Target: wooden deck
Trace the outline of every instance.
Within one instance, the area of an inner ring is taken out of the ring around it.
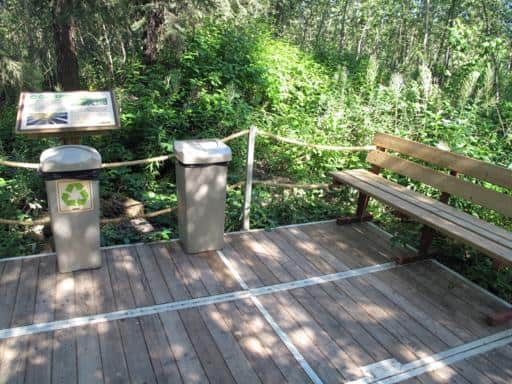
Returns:
[[[104,250],[104,265],[101,269],[70,274],[56,274],[56,257],[52,255],[0,262],[0,383],[242,383],[336,383],[356,381],[360,383],[508,383],[512,382],[512,324],[498,328],[488,327],[483,320],[489,312],[505,309],[506,305],[431,260],[398,267],[389,261],[408,250],[391,246],[386,235],[368,223],[340,227],[331,222],[227,235],[224,251],[193,255],[184,254],[177,242],[119,247]]]

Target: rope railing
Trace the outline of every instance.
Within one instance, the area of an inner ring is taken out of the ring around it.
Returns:
[[[293,139],[280,136],[258,129],[256,134],[273,139],[277,141],[300,146],[322,150],[344,152],[370,151],[375,149],[376,147],[372,145],[360,146],[333,146],[308,143]],[[175,157],[175,155],[173,154],[135,160],[131,160],[107,163],[102,163],[102,168],[107,169],[122,167],[127,166],[141,165],[166,161]],[[0,165],[2,166],[37,170],[41,164],[37,163],[20,162],[0,159]],[[225,143],[248,134],[249,130],[242,130],[220,140]]]
[[[50,217],[45,217],[41,219],[31,220],[22,221],[24,220],[4,219],[0,219],[0,224],[11,225],[26,226],[30,226],[45,225],[49,223],[50,223]]]
[[[258,185],[263,185],[271,187],[275,187],[289,189],[301,189],[305,190],[322,189],[330,189],[334,185],[325,183],[319,184],[310,184],[288,183],[278,182],[270,180],[253,180],[253,184]],[[127,216],[123,216],[112,218],[102,218],[100,221],[101,224],[118,224],[135,219],[145,218],[144,219],[152,218],[171,213],[176,210],[176,206],[155,211],[144,214]],[[45,225],[50,223],[50,217],[45,217],[41,219],[22,221],[24,220],[4,219],[0,219],[0,224],[11,225],[28,226]],[[241,181],[227,186],[229,188],[234,189],[244,185],[246,181]]]
[[[328,189],[332,187],[332,184],[325,183],[319,184],[309,184],[287,183],[277,182],[270,180],[253,180],[253,184],[284,188],[295,189],[302,189],[306,190],[311,189]]]
[[[262,185],[271,187],[275,187],[289,189],[302,189],[306,190],[321,189],[331,189],[335,185],[327,183],[313,184],[293,183],[289,183],[279,182],[272,180],[254,180],[251,182],[255,185]],[[247,183],[244,181],[240,181],[238,182],[227,186],[232,189],[237,188],[242,186]]]
[[[129,166],[147,164],[161,162],[168,160],[175,157],[175,156],[176,155],[173,154],[169,155],[164,155],[145,159],[126,161],[107,163],[102,163],[101,168],[105,169],[122,167]]]
[[[29,169],[33,169],[37,170],[38,169],[40,165],[39,163],[35,163],[19,162],[6,160],[0,159],[0,165],[8,167],[21,168]]]
[[[145,214],[133,215],[128,215],[112,218],[100,218],[100,224],[118,224],[135,219],[144,219],[157,217],[163,215],[172,213],[177,207],[172,207],[150,212]],[[45,217],[41,219],[32,220],[28,220],[0,219],[0,224],[12,225],[25,226],[30,226],[45,225],[51,223],[50,217]]]
[[[141,165],[145,164],[156,163],[166,161],[176,157],[173,153],[169,155],[164,155],[145,159],[126,161],[107,163],[102,164],[103,169],[115,168],[127,166]],[[233,134],[220,140],[225,143],[242,136],[246,135],[250,131],[244,130]]]
[[[115,218],[102,218],[100,221],[101,224],[117,224],[135,219],[140,219],[144,218],[144,219],[157,217],[163,215],[172,213],[177,207],[171,207],[144,214],[129,216],[123,216]]]
[[[264,131],[258,129],[257,131],[258,135],[268,137],[280,142],[301,146],[311,148],[322,150],[332,151],[347,152],[352,152],[369,151],[377,149],[374,145],[358,146],[334,146],[308,143],[293,139],[280,136]]]
[[[370,145],[364,146],[333,146],[308,143],[297,140],[276,135],[253,127],[254,136],[259,135],[270,138],[279,142],[322,150],[345,152],[370,151],[375,149],[375,146]],[[143,159],[122,161],[118,162],[103,163],[101,167],[104,169],[110,169],[128,166],[142,165],[167,161],[175,158],[175,154],[169,154]],[[294,188],[307,190],[318,189],[327,189],[333,186],[330,184],[307,184],[287,183],[270,180],[251,180],[251,184],[263,185],[271,187],[290,188]],[[170,213],[177,208],[171,207],[145,214],[130,216],[122,216],[114,218],[103,218],[100,220],[101,224],[116,224],[139,218],[151,218]],[[24,220],[4,219],[0,218],[0,224],[11,225],[28,226],[45,225],[50,223],[50,217],[33,220]],[[37,163],[20,162],[0,159],[0,166],[20,168],[37,170],[41,164]],[[222,142],[226,143],[237,138],[248,135],[251,130],[242,130],[221,139]],[[247,184],[246,180],[227,187],[236,188]]]

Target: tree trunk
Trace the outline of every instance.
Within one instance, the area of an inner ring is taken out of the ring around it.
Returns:
[[[356,56],[357,61],[360,57],[362,53],[363,48],[366,36],[371,23],[372,19],[371,17],[368,17],[362,29],[360,37],[358,41]]]
[[[114,66],[112,53],[111,46],[110,37],[109,39],[107,28],[104,22],[102,22],[103,37],[105,42],[105,52],[108,60],[107,63],[108,70],[112,82],[114,79]]]
[[[158,35],[161,27],[164,22],[164,11],[160,3],[152,3],[150,8],[148,12],[147,21],[144,29],[143,36],[143,60],[145,64],[151,64],[155,62],[157,58],[158,50]]]
[[[449,31],[453,26],[456,15],[457,0],[452,0],[448,13],[445,26],[440,40],[440,45],[436,57],[433,62],[434,64],[438,64],[441,59],[441,57],[445,48],[445,45],[448,39],[448,35]],[[449,57],[449,50],[450,48],[448,44],[445,54],[444,53],[445,59],[445,71],[447,68],[448,60],[445,58]],[[441,77],[441,84],[444,79],[444,73]]]
[[[500,74],[499,70],[500,68],[500,64],[497,55],[492,51],[491,56],[494,66],[494,76],[495,98],[495,107],[497,114],[498,120],[502,129],[503,135],[506,136],[509,131],[502,117],[500,109],[501,95]],[[485,1],[482,1],[482,7],[484,18],[487,35],[491,38],[493,37],[493,32],[491,29],[488,12]]]
[[[347,11],[347,10],[350,0],[345,0],[345,2],[343,8],[341,23],[341,27],[339,39],[339,51],[341,54],[344,48],[345,30],[346,23]]]
[[[317,27],[317,30],[315,38],[315,46],[317,49],[320,45],[320,42],[323,31],[324,31],[325,23],[328,17],[330,10],[329,4],[325,4],[322,13],[321,18]]]
[[[78,58],[77,60],[75,38],[75,29],[72,15],[73,5],[73,0],[54,0],[52,9],[53,17],[53,24],[55,51],[56,57],[57,85],[64,91],[80,90]]]
[[[430,25],[429,27],[430,21],[429,23],[430,13],[430,0],[424,0],[424,37],[423,41],[424,59],[425,63],[429,62],[428,56],[429,58],[429,31]]]

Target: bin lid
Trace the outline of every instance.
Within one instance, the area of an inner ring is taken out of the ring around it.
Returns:
[[[69,171],[97,169],[101,167],[101,156],[96,149],[87,146],[79,145],[65,145],[63,146],[54,147],[43,151],[40,157],[40,171],[45,173],[48,172],[65,172]]]
[[[174,142],[174,153],[179,161],[184,164],[209,164],[227,162],[231,160],[232,156],[230,147],[225,144],[220,140],[216,139],[202,139],[198,140],[179,140]]]

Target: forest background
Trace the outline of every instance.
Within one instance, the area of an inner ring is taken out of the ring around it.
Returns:
[[[113,89],[121,109],[121,130],[101,136],[84,137],[81,143],[98,148],[105,162],[137,159],[171,153],[174,139],[221,137],[255,126],[261,130],[312,143],[339,145],[369,145],[375,132],[385,132],[433,145],[445,143],[454,151],[512,169],[512,2],[505,0],[314,0],[309,1],[245,0],[146,1],[110,0],[0,0],[0,158],[35,163],[44,149],[59,144],[58,139],[30,139],[13,134],[20,91]],[[254,188],[251,226],[255,228],[332,218],[355,207],[353,190],[329,190],[283,189],[259,185]],[[256,147],[255,177],[297,183],[328,182],[328,170],[365,167],[365,153],[342,153],[295,147],[258,136]],[[121,203],[131,198],[142,203],[146,212],[177,205],[173,162],[104,170],[100,179],[103,216],[119,216]],[[48,214],[43,181],[35,171],[0,167],[0,217],[28,221]],[[490,260],[474,250],[440,237],[436,242],[446,256],[442,261],[510,301],[512,297],[512,270],[493,271]],[[129,223],[102,226],[103,245],[176,238],[175,214],[151,219],[154,230],[143,234]],[[49,246],[49,239],[40,228],[0,225],[0,257],[39,252]],[[420,226],[394,217],[384,206],[374,202],[371,207],[378,224],[394,234],[394,241],[416,243]],[[226,232],[240,229],[243,185],[228,188]],[[236,184],[245,178],[246,137],[230,142],[235,156],[229,170],[229,184]],[[512,231],[512,220],[453,197],[450,204]],[[395,181],[436,197],[438,192],[404,178],[387,175]]]

